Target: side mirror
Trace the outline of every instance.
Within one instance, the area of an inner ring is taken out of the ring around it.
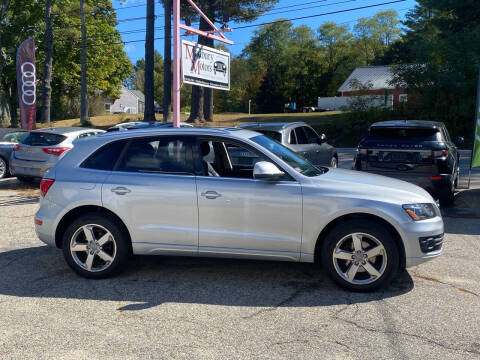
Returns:
[[[279,180],[286,174],[277,167],[277,166],[270,162],[265,161],[261,161],[254,164],[253,175],[254,179],[273,180]]]
[[[322,144],[327,141],[327,139],[326,135],[322,133],[320,137],[318,139],[318,144]]]
[[[457,145],[458,146],[463,144],[464,142],[464,138],[459,136],[458,135],[455,139],[455,145]]]

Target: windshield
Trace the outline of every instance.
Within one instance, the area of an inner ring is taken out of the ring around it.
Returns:
[[[269,130],[265,130],[257,129],[259,130],[254,130],[261,133],[267,137],[269,138],[277,141],[280,142],[282,141],[282,137],[281,133],[274,131]]]
[[[249,139],[267,149],[281,159],[291,167],[295,170],[303,175],[311,177],[316,176],[323,174],[323,171],[316,167],[305,159],[299,156],[286,147],[275,141],[270,139],[264,135],[260,135]]]
[[[20,141],[24,139],[29,133],[27,132],[13,132],[15,133],[10,133],[5,135],[2,139],[6,142],[10,142],[15,143]]]
[[[376,126],[370,128],[369,132],[370,136],[388,138],[403,139],[412,140],[435,141],[440,141],[440,134],[438,129],[434,128],[413,128],[402,127],[374,127]]]
[[[32,132],[20,142],[25,145],[36,146],[51,146],[56,145],[60,143],[66,139],[66,136],[58,134],[48,133]]]

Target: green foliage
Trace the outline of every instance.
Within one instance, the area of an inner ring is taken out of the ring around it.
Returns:
[[[119,32],[115,29],[116,21],[115,11],[110,0],[89,0],[85,2],[87,29],[87,83],[90,97],[114,97],[119,95],[119,88],[131,72],[131,64],[124,51]],[[80,25],[79,2],[75,0],[54,0],[52,10],[54,51],[53,58],[52,100],[52,119],[58,119],[78,116],[78,104],[80,92]],[[1,29],[1,50],[2,73],[0,85],[5,96],[16,103],[15,92],[16,80],[15,59],[16,51],[21,42],[30,36],[34,36],[37,48],[36,56],[37,70],[37,79],[42,77],[45,43],[44,0],[33,1],[17,0],[11,0],[6,16],[5,24]],[[41,91],[38,86],[37,100]]]
[[[155,50],[154,53],[154,100],[159,104],[163,104],[163,90],[164,68],[164,61],[162,56],[159,52]],[[145,59],[141,59],[136,62],[132,76],[131,74],[130,83],[134,88],[144,92],[145,68]]]
[[[472,128],[475,111],[476,90],[480,61],[480,2],[473,0],[458,1],[446,0],[419,0],[416,8],[409,12],[405,24],[408,30],[401,42],[395,43],[385,56],[387,60],[399,64],[396,69],[396,84],[406,85],[410,93],[407,111],[423,118],[444,121],[453,135],[462,135],[471,141]]]

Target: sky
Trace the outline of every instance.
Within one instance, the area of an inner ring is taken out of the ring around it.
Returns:
[[[332,12],[389,2],[393,0],[280,0],[274,8],[251,23],[228,23],[231,28],[242,25],[259,24],[265,22],[274,21],[281,18],[288,19]],[[113,0],[113,5],[117,10],[117,18],[119,22],[117,28],[120,32],[125,43],[124,47],[128,56],[133,63],[144,57],[145,45],[145,18],[132,21],[122,21],[122,20],[146,16],[146,0],[129,0],[123,1]],[[416,0],[406,0],[401,2],[346,12],[296,20],[292,21],[294,26],[306,25],[315,30],[325,22],[332,21],[338,24],[346,25],[352,28],[358,18],[372,16],[380,10],[395,9],[399,14],[402,20],[407,12],[415,6]],[[232,55],[239,55],[255,33],[253,32],[261,27],[257,26],[249,28],[235,30],[231,33],[226,34],[227,38],[234,41],[234,45],[228,47]],[[155,27],[163,27],[163,6],[156,0],[155,5],[155,14],[159,15],[156,20]],[[163,55],[164,40],[155,40],[155,49]],[[163,30],[155,29],[155,37],[163,37]],[[181,37],[190,41],[197,38],[187,37]]]

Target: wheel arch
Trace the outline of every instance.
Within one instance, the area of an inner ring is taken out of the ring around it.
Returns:
[[[120,224],[127,235],[129,240],[130,249],[130,253],[132,253],[132,242],[130,233],[127,227],[120,217],[110,210],[100,206],[92,205],[84,205],[72,209],[65,214],[59,222],[56,228],[55,235],[55,243],[58,249],[62,247],[62,241],[63,235],[68,225],[75,219],[83,215],[88,213],[95,214],[102,214],[112,218],[116,220]]]
[[[379,216],[367,213],[352,213],[340,216],[334,219],[325,226],[320,233],[317,239],[315,246],[314,261],[316,262],[320,260],[321,250],[323,242],[330,231],[332,231],[335,227],[343,222],[350,220],[356,220],[360,219],[365,220],[370,220],[382,224],[392,236],[395,242],[398,247],[400,256],[399,261],[400,265],[403,269],[406,265],[406,253],[404,245],[401,237],[399,233],[395,227],[389,222],[383,218]]]

